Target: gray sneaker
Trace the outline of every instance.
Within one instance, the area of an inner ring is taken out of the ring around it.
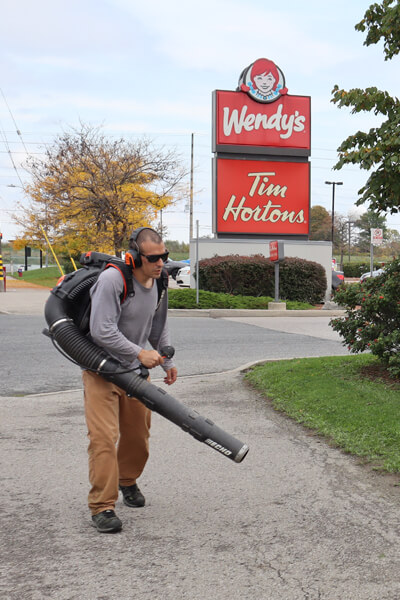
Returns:
[[[137,485],[138,484],[134,484],[130,486],[119,486],[123,496],[123,501],[126,506],[133,507],[143,507],[145,504],[145,498]]]
[[[104,533],[112,533],[120,531],[122,528],[122,523],[120,519],[115,514],[114,510],[108,509],[97,514],[92,516],[92,526],[96,527],[99,532]]]

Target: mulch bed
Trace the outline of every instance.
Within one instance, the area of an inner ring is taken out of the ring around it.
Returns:
[[[391,375],[383,365],[376,364],[378,365],[372,365],[367,367],[363,367],[360,372],[363,377],[372,381],[381,382],[393,389],[400,389],[400,379]]]

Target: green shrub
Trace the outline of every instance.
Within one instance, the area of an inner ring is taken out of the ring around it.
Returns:
[[[324,298],[327,286],[327,281],[324,268],[318,263],[298,258],[286,258],[280,264],[280,279],[279,283],[280,293],[280,298],[307,302],[314,304],[319,302]]]
[[[339,332],[351,352],[356,353],[370,350],[379,359],[394,376],[400,377],[400,260],[396,259],[387,265],[383,274],[375,278],[370,278],[361,284],[357,283],[343,286],[336,292],[335,301],[346,309],[346,316],[331,320],[331,325],[335,331]]]
[[[196,304],[196,290],[192,289],[168,289],[168,306],[172,309],[212,309],[216,308],[237,309],[268,309],[268,302],[274,301],[272,297],[257,297],[236,295],[236,296],[221,293],[217,293],[199,290],[199,305]],[[292,310],[306,310],[314,307],[307,303],[289,301],[287,304],[287,309]]]
[[[261,255],[249,256],[229,255],[227,256],[218,256],[208,259],[204,259],[199,262],[199,287],[203,290],[237,295],[260,296],[274,296],[274,268],[272,264],[268,259]]]
[[[274,264],[267,258],[261,255],[249,256],[230,255],[228,256],[218,256],[208,259],[201,260],[199,264],[199,287],[203,290],[237,295],[252,296],[275,296],[275,276]],[[280,276],[279,295],[280,299],[307,302],[313,304],[320,302],[324,297],[327,285],[325,272],[322,266],[317,263],[298,258],[286,258],[280,264]]]

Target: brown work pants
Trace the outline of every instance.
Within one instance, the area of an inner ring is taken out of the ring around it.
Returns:
[[[135,398],[129,398],[122,389],[98,375],[84,370],[83,375],[85,406],[85,412],[89,441],[88,451],[89,459],[89,478],[91,486],[88,498],[89,507],[93,515],[108,509],[114,509],[118,496],[118,485],[129,486],[134,484],[144,468],[149,455],[149,442],[151,418],[151,411]]]

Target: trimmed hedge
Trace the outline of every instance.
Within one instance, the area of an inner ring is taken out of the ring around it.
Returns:
[[[272,297],[257,297],[225,294],[199,290],[199,304],[196,303],[196,289],[176,289],[170,288],[168,291],[168,308],[173,309],[268,309],[268,303],[274,300]],[[314,307],[311,304],[294,301],[287,301],[286,310],[308,310]]]
[[[303,259],[290,257],[285,259],[280,265],[280,295],[282,299],[294,300],[306,302],[313,304],[320,302],[324,299],[327,288],[327,281],[325,271],[321,264]]]
[[[272,263],[262,255],[249,256],[229,255],[227,256],[218,256],[208,259],[204,259],[199,262],[199,287],[204,290],[219,293],[224,293],[236,295],[255,296],[274,296],[274,268]]]
[[[248,296],[267,296],[274,297],[275,280],[274,265],[269,259],[261,255],[249,256],[230,255],[201,260],[199,264],[199,287],[204,290],[219,293]],[[323,300],[327,286],[325,271],[321,265],[317,263],[298,258],[285,258],[280,264],[279,270],[280,278],[280,299],[304,302],[315,304]]]

